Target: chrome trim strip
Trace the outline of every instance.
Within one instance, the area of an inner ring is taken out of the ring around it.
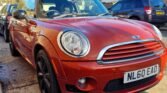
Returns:
[[[163,50],[159,52],[157,52],[154,54],[149,55],[141,57],[134,58],[125,60],[113,61],[107,61],[109,62],[105,61],[106,62],[102,61],[102,58],[106,51],[111,48],[123,45],[126,45],[136,43],[140,43],[152,41],[158,41],[154,39],[147,39],[145,40],[138,40],[126,42],[115,44],[108,46],[102,49],[99,54],[97,58],[97,63],[100,64],[104,64],[117,63],[125,62],[139,59],[147,57],[154,56],[156,53],[158,55],[162,53],[163,52],[165,51]]]

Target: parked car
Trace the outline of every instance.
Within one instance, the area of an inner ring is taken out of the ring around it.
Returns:
[[[164,1],[162,0],[121,0],[118,2],[110,8],[109,9],[115,17],[116,16],[132,19],[139,20],[140,20],[152,23],[158,26],[160,26],[164,25],[167,21],[167,7]]]
[[[4,39],[7,43],[9,40],[9,32],[8,28],[9,20],[12,15],[13,10],[18,6],[15,4],[8,4],[4,6],[0,12],[0,35],[1,33],[4,37]]]
[[[162,79],[166,65],[167,55],[165,47],[162,41],[162,35],[158,28],[151,24],[139,21],[112,17],[107,10],[99,0],[22,0],[18,6],[19,7],[13,14],[13,18],[11,19],[10,32],[10,48],[12,56],[18,56],[20,53],[36,70],[40,88],[42,93],[83,93],[87,92],[92,93],[109,93],[113,92],[124,93],[132,93],[139,92],[154,86]],[[21,6],[23,2],[26,5]]]

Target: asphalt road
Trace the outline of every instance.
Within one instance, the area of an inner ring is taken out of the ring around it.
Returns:
[[[20,57],[15,58],[10,55],[9,46],[7,43],[6,44],[0,35],[0,82],[2,82],[4,91],[4,93],[40,93],[39,90],[39,88],[37,82],[35,70],[22,58]],[[147,93],[167,93],[167,73],[166,73],[164,78],[163,79],[159,84],[152,88],[144,92]],[[162,28],[161,29],[161,30],[163,34],[164,38],[164,43],[165,41],[167,46],[167,27],[165,28],[166,27]]]

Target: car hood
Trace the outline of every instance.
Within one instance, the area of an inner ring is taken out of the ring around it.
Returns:
[[[131,41],[136,40],[132,37],[135,36],[140,36],[140,38],[141,40],[146,39],[154,38],[153,34],[151,32],[153,29],[147,25],[143,24],[138,21],[125,19],[115,18],[105,18],[101,17],[103,18],[71,18],[55,20],[49,20],[46,22],[62,25],[60,26],[64,26],[63,29],[68,29],[73,28],[78,29],[87,36],[90,40],[97,40],[97,38],[99,42],[106,43],[103,45],[106,45],[107,41],[109,44],[113,44],[115,43]],[[94,42],[96,41],[92,41]]]
[[[44,22],[46,22],[58,25],[63,26],[62,29],[68,29],[73,28],[78,29],[87,36],[89,40],[91,45],[91,49],[90,54],[92,53],[93,57],[97,57],[97,55],[94,55],[95,51],[98,54],[103,48],[110,45],[119,43],[132,41],[139,40],[143,40],[155,38],[152,32],[151,34],[151,31],[153,31],[151,25],[143,22],[125,19],[116,18],[112,17],[99,17],[95,17],[91,18],[68,18],[62,19],[48,20]],[[137,35],[137,38],[133,38],[136,37]],[[91,57],[91,55],[88,56]]]

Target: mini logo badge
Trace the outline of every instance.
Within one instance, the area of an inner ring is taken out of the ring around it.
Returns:
[[[139,35],[135,35],[131,37],[136,40],[141,38],[140,37]]]

